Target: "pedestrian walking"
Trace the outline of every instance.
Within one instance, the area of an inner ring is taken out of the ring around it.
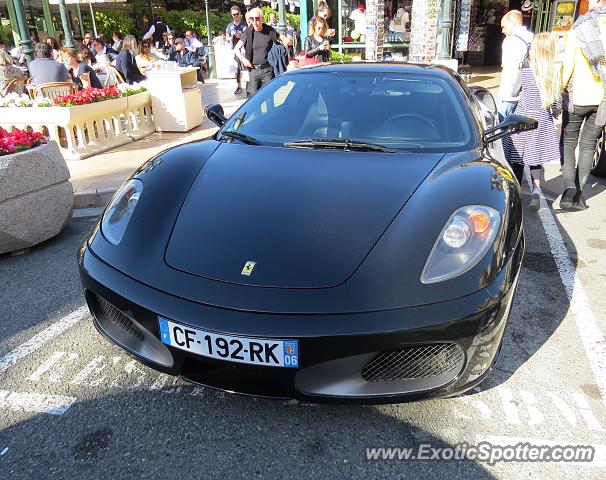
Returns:
[[[231,13],[233,21],[228,24],[226,28],[226,39],[231,47],[234,48],[240,39],[242,34],[247,27],[247,23],[243,21],[240,9],[238,6],[231,6]],[[243,93],[243,90],[240,85],[242,74],[242,64],[236,54],[235,57],[237,65],[236,76],[237,89],[233,93],[237,95]]]
[[[532,41],[534,34],[525,27],[522,23],[523,18],[521,12],[517,10],[511,10],[505,14],[501,20],[502,31],[506,38],[503,40],[501,65],[502,67],[501,78],[498,93],[498,112],[501,119],[513,112],[520,98],[511,94],[513,86],[527,56],[529,46]]]
[[[268,59],[269,53],[273,45],[281,42],[285,45],[288,45],[288,39],[279,35],[275,29],[263,22],[263,11],[259,8],[255,8],[250,10],[250,17],[252,21],[252,28],[247,28],[243,33],[235,48],[235,53],[241,61],[244,66],[250,70],[249,92],[251,96],[259,89],[274,78],[274,70]],[[240,51],[243,46],[244,54]]]
[[[555,42],[553,36],[548,32],[542,32],[535,37],[531,43],[529,55],[529,65],[522,68],[510,94],[515,97],[519,96],[519,100],[514,113],[535,118],[538,122],[538,129],[521,132],[505,139],[504,146],[506,157],[511,163],[517,178],[521,184],[523,176],[523,167],[529,165],[533,183],[530,209],[539,209],[541,191],[540,187],[542,170],[541,165],[551,161],[559,161],[560,157],[559,142],[554,122],[554,116],[558,116],[561,111],[561,100],[560,77],[556,67],[555,56]]]
[[[606,88],[606,73],[604,69],[605,47],[602,40],[606,34],[606,0],[600,1],[592,0],[589,5],[590,9],[588,13],[578,18],[568,35],[566,50],[562,67],[562,78],[564,107],[561,142],[563,155],[562,175],[563,179],[563,191],[560,201],[560,208],[566,210],[585,210],[587,206],[582,193],[591,169],[596,142],[602,133],[603,127],[606,122],[606,109],[604,102]],[[575,154],[577,144],[579,149],[578,163]]]
[[[330,58],[330,44],[327,37],[328,27],[326,20],[321,17],[314,17],[312,20],[312,28],[309,35],[305,41],[304,47],[307,59],[312,59],[317,62],[328,62]]]

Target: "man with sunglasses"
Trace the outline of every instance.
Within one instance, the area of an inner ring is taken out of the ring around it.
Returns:
[[[174,35],[171,33],[167,33],[163,34],[163,43],[160,49],[165,58],[169,58],[167,57],[175,50]]]
[[[269,62],[269,55],[270,51],[275,44],[289,45],[289,39],[278,34],[275,29],[263,22],[263,11],[259,8],[255,8],[250,11],[250,17],[252,20],[252,28],[247,28],[242,34],[234,49],[236,56],[241,60],[243,65],[250,70],[249,92],[252,97],[260,88],[271,81],[274,77],[274,70],[272,66]],[[240,51],[243,46],[244,54]]]
[[[232,6],[231,13],[233,21],[228,24],[226,30],[226,37],[227,41],[231,41],[232,47],[233,49],[240,39],[242,34],[247,27],[246,22],[242,21],[242,17],[240,9],[238,6]],[[240,86],[242,68],[242,64],[236,54],[236,60],[237,66],[236,77],[237,87],[234,94],[238,95],[244,92]]]
[[[83,46],[87,47],[90,53],[89,57],[92,64],[96,63],[96,51],[94,47],[94,37],[92,32],[87,32],[84,37]]]

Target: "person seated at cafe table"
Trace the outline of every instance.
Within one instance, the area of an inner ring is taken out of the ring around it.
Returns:
[[[72,81],[78,88],[80,90],[91,87],[96,88],[102,88],[102,84],[96,74],[95,70],[90,66],[78,61],[78,55],[75,49],[67,48],[63,48],[60,52],[62,62],[67,69]]]
[[[118,52],[116,51],[108,45],[106,43],[104,39],[100,37],[96,37],[93,43],[93,47],[95,51],[95,57],[98,62],[98,56],[103,54],[106,58],[106,63],[111,63],[118,57]]]
[[[134,36],[130,35],[126,35],[123,42],[123,47],[116,59],[116,67],[122,75],[127,83],[131,84],[140,82],[146,80],[146,76],[142,75],[137,66],[135,60],[135,56],[137,53],[137,42]]]
[[[0,49],[0,93],[1,95],[7,85],[12,79],[17,78],[24,77],[24,74],[22,70],[14,65],[11,57],[4,49]]]
[[[163,34],[163,42],[160,47],[156,50],[157,54],[161,56],[165,61],[169,57],[172,52],[175,51],[174,36],[172,33]]]
[[[35,50],[35,59],[29,64],[29,71],[32,78],[32,84],[37,85],[42,83],[55,82],[64,82],[68,81],[68,71],[64,65],[52,59],[52,46],[46,43],[37,43]]]
[[[142,40],[140,44],[140,53],[135,57],[135,61],[139,70],[143,75],[147,76],[147,73],[152,69],[155,62],[162,60],[156,53],[152,51],[152,45],[150,40]]]
[[[174,40],[175,46],[175,50],[169,54],[168,61],[176,62],[178,66],[183,67],[191,66],[198,67],[197,74],[198,81],[205,84],[201,67],[201,63],[197,56],[192,52],[188,51],[185,46],[184,38],[177,38]]]
[[[85,64],[90,66],[93,64],[90,51],[87,46],[81,46],[78,51],[78,57],[79,61]]]

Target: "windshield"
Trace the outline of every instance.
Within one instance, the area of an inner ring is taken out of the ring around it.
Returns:
[[[240,140],[267,145],[297,147],[296,142],[323,139],[344,139],[407,151],[457,151],[471,148],[474,140],[473,124],[452,84],[444,79],[425,74],[382,72],[308,72],[279,76],[256,94],[229,119],[222,130],[240,133]],[[231,135],[232,141],[238,137]]]

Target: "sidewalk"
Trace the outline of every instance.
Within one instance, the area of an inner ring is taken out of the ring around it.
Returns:
[[[218,128],[206,118],[201,125],[187,132],[156,132],[142,139],[83,160],[67,161],[75,194],[75,209],[105,206],[113,194],[120,186],[141,164],[162,151],[181,144],[206,138],[212,135]],[[205,84],[201,86],[203,107],[210,104],[220,103],[223,107],[227,116],[231,115],[246,99],[243,95],[235,96],[233,93],[237,85],[234,79],[219,80],[215,79],[207,79]]]
[[[156,132],[142,139],[83,160],[75,161],[67,161],[75,194],[75,209],[105,206],[113,194],[120,186],[141,164],[162,151],[183,143],[207,138],[215,132],[217,127],[205,118],[203,124],[188,132]],[[210,78],[202,87],[202,102],[203,106],[219,102],[223,107],[227,116],[231,115],[246,99],[243,95],[235,96],[233,92],[237,86],[234,79],[219,80]],[[490,89],[494,96],[500,80],[500,69],[490,68],[474,68],[468,81],[469,85],[480,85]]]

